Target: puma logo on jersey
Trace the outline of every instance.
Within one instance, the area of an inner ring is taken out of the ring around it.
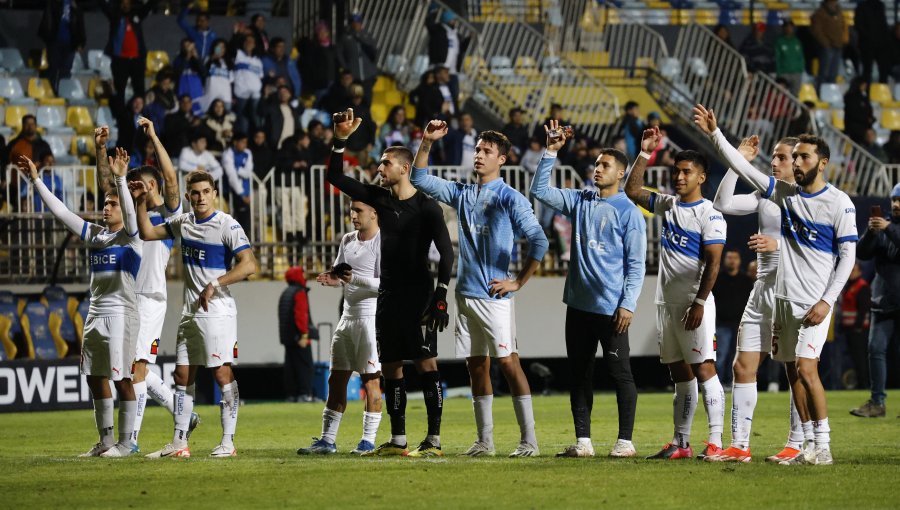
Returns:
[[[368,363],[367,364],[372,366],[375,367],[377,366],[376,363],[370,360],[366,362]]]

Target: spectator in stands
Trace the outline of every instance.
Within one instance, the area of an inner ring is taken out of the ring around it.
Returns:
[[[247,132],[250,127],[256,128],[262,125],[258,118],[258,104],[261,96],[263,72],[262,61],[253,54],[257,44],[253,36],[245,35],[241,47],[237,52],[234,65],[234,88],[233,93],[234,101],[233,108],[237,118],[236,126],[239,131]]]
[[[646,124],[648,128],[658,127],[661,135],[658,146],[653,149],[647,167],[656,166],[674,166],[674,149],[670,147],[670,143],[666,131],[663,127],[661,121],[661,115],[656,111],[648,113]]]
[[[716,337],[717,343],[716,370],[724,387],[730,386],[732,375],[731,365],[734,358],[735,342],[740,321],[754,284],[754,280],[749,279],[745,273],[741,271],[741,257],[739,252],[735,250],[727,250],[723,258],[722,269],[719,273],[713,289],[713,294],[716,298]]]
[[[207,110],[215,99],[222,100],[228,110],[232,109],[233,66],[227,55],[227,43],[222,39],[217,39],[212,43],[210,56],[206,65],[206,81],[204,89],[204,95],[201,101],[202,109]]]
[[[885,4],[880,0],[862,0],[857,3],[854,15],[854,26],[857,36],[862,64],[861,77],[872,83],[873,62],[878,64],[878,82],[887,83],[891,68],[892,50],[892,34],[887,22]]]
[[[889,164],[889,158],[886,152],[882,146],[877,143],[877,133],[874,128],[870,127],[866,129],[863,142],[860,145],[873,156],[881,162],[885,164]]]
[[[154,142],[149,137],[145,136],[143,137],[145,141],[142,148],[130,154],[129,169],[138,168],[142,166],[148,166],[159,167]]]
[[[300,177],[306,175],[306,171],[311,165],[311,138],[308,134],[300,130],[293,136],[285,140],[275,157],[275,165],[279,183],[284,178],[286,183],[296,182],[299,186]],[[292,181],[291,174],[297,174],[296,181]]]
[[[263,14],[254,14],[251,18],[249,29],[253,36],[255,41],[255,46],[253,51],[253,55],[260,58],[267,54],[269,50],[270,42],[267,31],[265,29],[266,20]]]
[[[218,160],[207,149],[207,140],[205,135],[199,131],[192,131],[190,138],[190,146],[182,149],[179,156],[178,165],[178,169],[185,174],[194,171],[204,171],[210,174],[216,182],[223,176],[223,170]]]
[[[249,150],[251,151],[254,163],[254,172],[260,179],[264,179],[268,173],[273,168],[275,161],[275,153],[267,142],[266,133],[265,129],[260,128],[255,131],[248,145]]]
[[[879,214],[870,216],[867,229],[860,237],[856,255],[862,260],[874,260],[875,274],[871,288],[871,313],[868,343],[868,354],[871,396],[867,402],[850,413],[862,417],[885,417],[885,389],[887,378],[887,353],[892,344],[896,346],[900,332],[900,185],[895,185],[891,192],[891,214],[889,220]]]
[[[301,117],[303,110],[301,103],[293,98],[291,91],[287,86],[283,85],[278,87],[273,104],[267,104],[264,119],[264,124],[268,140],[271,140],[276,149],[281,148],[283,142],[298,132],[302,130]]]
[[[503,126],[501,132],[510,140],[513,150],[509,155],[513,157],[509,164],[517,164],[522,155],[526,150],[530,140],[528,128],[524,121],[523,116],[525,112],[522,108],[514,107],[509,112],[509,122]]]
[[[796,34],[796,28],[792,21],[784,20],[782,28],[782,33],[775,42],[775,70],[777,76],[785,79],[789,84],[789,89],[792,94],[797,95],[801,86],[803,74],[805,67],[804,51],[801,43]]]
[[[342,68],[350,71],[353,75],[354,80],[362,84],[367,104],[371,102],[373,87],[377,78],[378,71],[376,63],[377,55],[377,46],[371,35],[363,29],[363,18],[358,12],[351,15],[348,29],[338,44],[337,61]]]
[[[337,75],[337,50],[331,39],[331,32],[326,22],[320,20],[315,26],[313,38],[304,39],[300,44],[299,55],[301,78],[304,88],[304,92],[315,94],[317,102],[321,100],[329,90]]]
[[[367,163],[376,142],[377,130],[376,123],[373,121],[369,105],[365,100],[363,87],[359,84],[354,83],[351,87],[351,100],[350,107],[353,108],[355,115],[362,119],[362,123],[351,138],[347,140],[345,157],[347,156],[355,158],[361,164]],[[378,154],[379,159],[381,154]]]
[[[410,134],[410,125],[407,120],[405,107],[401,105],[397,105],[391,109],[385,122],[378,130],[375,145],[369,156],[374,159],[379,159],[385,148],[398,145],[407,147],[411,139]]]
[[[543,155],[543,146],[542,141],[538,138],[532,138],[529,142],[528,146],[522,156],[520,163],[524,168],[532,174],[536,173],[537,167]]]
[[[133,153],[144,145],[144,139],[143,130],[138,128],[137,121],[143,114],[145,107],[145,103],[143,97],[139,96],[134,96],[129,101],[125,109],[118,114],[116,120],[116,125],[118,129],[118,136],[116,141],[116,145],[126,149],[129,153]]]
[[[416,112],[415,125],[421,127],[426,126],[430,120],[440,119],[441,120],[450,120],[444,115],[450,112],[451,103],[445,101],[443,96],[437,84],[434,70],[429,70],[422,74],[420,81],[417,87],[411,91],[409,98],[410,102],[416,107]]]
[[[184,6],[179,15],[177,21],[178,24],[189,38],[194,42],[200,60],[202,64],[206,63],[212,54],[213,44],[217,37],[216,33],[210,28],[209,15],[204,12],[198,12],[195,19],[195,24],[193,27],[188,24],[187,19],[189,10],[195,6],[195,2],[190,2]]]
[[[299,98],[301,93],[301,80],[297,61],[291,58],[287,52],[285,40],[280,37],[274,37],[270,43],[270,51],[262,58],[264,74],[266,78],[273,79],[280,77],[286,79],[294,97]]]
[[[442,96],[443,100],[442,112],[449,117],[455,116],[459,110],[458,95],[453,94],[453,89],[450,84],[450,76],[449,69],[444,66],[439,66],[435,68],[435,79],[437,87]]]
[[[76,53],[82,49],[86,42],[86,34],[82,9],[75,0],[46,0],[44,12],[38,30],[38,35],[46,45],[47,63],[47,77],[55,93],[59,93],[59,80],[71,77],[71,71]]]
[[[63,183],[60,175],[56,174],[52,170],[55,165],[55,158],[49,150],[41,154],[36,165],[42,180],[46,187],[61,201],[65,201],[64,196]],[[29,191],[29,186],[26,179],[19,180],[19,191],[21,211],[28,211],[26,203]],[[44,207],[43,202],[36,190],[33,194],[33,207],[32,212],[44,212],[49,210]]]
[[[251,235],[251,201],[252,179],[254,171],[254,164],[252,153],[248,148],[248,138],[246,134],[238,132],[232,137],[232,145],[222,153],[222,165],[224,173],[228,180],[232,203],[232,214],[248,235]]]
[[[845,125],[844,132],[854,141],[859,144],[865,143],[865,134],[867,129],[871,128],[875,121],[873,110],[869,96],[869,83],[862,77],[855,77],[851,82],[847,92],[844,97],[844,121]]]
[[[328,135],[324,126],[321,121],[314,119],[308,123],[307,130],[309,137],[309,158],[310,164],[325,164],[330,153],[330,147],[328,139]]]
[[[192,100],[190,96],[184,95],[179,98],[179,109],[174,113],[167,115],[165,119],[164,146],[169,154],[178,154],[189,142],[189,133],[201,124],[201,119],[193,114],[192,107]]]
[[[339,79],[333,82],[327,93],[322,98],[318,106],[319,109],[328,112],[344,111],[349,107],[351,100],[351,88],[354,83],[353,74],[347,70],[342,70],[339,74]]]
[[[360,174],[360,182],[367,184],[372,184],[377,185],[380,181],[380,175],[378,171],[379,163],[378,161],[372,160],[363,168]]]
[[[457,17],[453,12],[445,10],[439,14],[439,19],[429,15],[426,24],[428,35],[428,50],[429,62],[433,65],[440,65],[446,67],[449,73],[449,84],[453,98],[459,98],[459,85],[458,74],[462,61],[463,56],[469,43],[468,39],[460,39],[457,27],[458,21]],[[432,14],[437,15],[438,10]]]
[[[625,112],[619,122],[617,132],[624,138],[626,146],[626,153],[631,161],[635,159],[639,153],[644,124],[640,117],[640,109],[638,103],[634,101],[628,101],[624,108]]]
[[[458,117],[458,128],[450,128],[447,135],[443,138],[444,144],[444,165],[460,166],[466,169],[474,168],[474,156],[478,133],[474,128],[474,122],[472,116],[467,112],[461,112]]]
[[[99,6],[110,22],[108,39],[104,52],[112,58],[111,65],[117,104],[121,107],[125,105],[125,89],[130,80],[135,96],[143,96],[145,92],[144,71],[147,52],[143,36],[142,22],[156,6],[157,0],[147,0],[146,4],[139,1],[134,5],[134,0],[101,0]]]
[[[746,36],[739,49],[745,60],[748,72],[760,72],[769,73],[773,71],[775,58],[774,49],[769,45],[765,35],[766,29],[766,24],[761,22],[755,24],[751,33]]]
[[[713,31],[716,36],[726,44],[734,49],[734,45],[730,37],[730,32],[727,26],[723,24],[719,24],[714,27]]]
[[[22,117],[21,122],[22,127],[18,135],[10,141],[6,148],[8,157],[6,161],[11,162],[19,161],[21,156],[25,156],[34,161],[40,161],[46,153],[52,153],[49,145],[42,138],[36,129],[38,128],[35,115],[27,114]]]
[[[177,82],[177,93],[180,97],[188,94],[192,99],[192,110],[195,115],[201,115],[203,111],[201,107],[201,99],[204,94],[203,86],[206,70],[202,63],[194,43],[190,38],[183,38],[181,42],[181,50],[174,60],[173,67]]]
[[[818,132],[813,128],[815,120],[815,103],[811,101],[804,101],[803,105],[807,108],[798,108],[796,112],[796,116],[791,120],[788,126],[788,131],[786,136],[799,136],[800,134]]]
[[[888,140],[883,147],[884,150],[887,155],[889,164],[900,164],[900,131],[895,130],[890,133]]]
[[[278,307],[279,333],[281,342],[285,346],[284,381],[287,400],[291,402],[314,402],[313,391],[313,380],[314,370],[311,343],[311,339],[318,339],[311,334],[312,326],[305,276],[302,267],[290,267],[285,274],[285,280],[288,286],[283,292],[279,300]]]
[[[203,119],[204,124],[212,136],[209,140],[209,150],[215,155],[219,155],[227,148],[231,141],[234,129],[235,116],[233,113],[226,110],[224,102],[217,99],[212,102]]]
[[[164,130],[165,115],[177,111],[178,105],[177,96],[175,89],[174,73],[171,67],[165,67],[158,72],[156,76],[156,82],[150,89],[145,97],[144,116],[151,120],[154,124],[157,133],[162,134]]]
[[[845,21],[838,0],[823,0],[820,7],[815,11],[811,19],[811,31],[820,48],[819,59],[819,72],[816,78],[817,89],[822,83],[834,83],[840,71],[843,50],[847,43],[845,36]]]
[[[869,381],[868,371],[867,344],[870,326],[871,290],[868,282],[864,279],[860,263],[856,261],[839,299],[835,306],[838,313],[835,323],[835,346],[846,346],[848,352],[859,381],[860,387],[865,387]]]

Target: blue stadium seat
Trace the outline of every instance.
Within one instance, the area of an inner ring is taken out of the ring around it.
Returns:
[[[80,317],[76,317],[79,303],[77,299],[68,295],[67,291],[59,286],[52,285],[44,288],[40,300],[51,312],[51,332],[57,345],[64,342],[71,345],[80,345],[83,325]]]
[[[20,319],[19,301],[13,293],[9,291],[0,291],[0,342],[3,348],[0,352],[0,360],[7,359],[15,359],[18,352],[18,344],[23,346],[25,340]]]
[[[59,96],[69,101],[76,100],[82,100],[86,99],[86,95],[80,81],[76,79],[66,78],[59,81]]]
[[[83,322],[87,317],[90,305],[90,300],[91,296],[89,290],[83,298],[79,303],[77,308],[77,312]]]
[[[28,347],[28,358],[33,359],[55,359],[64,357],[68,351],[68,347],[65,343],[57,344],[51,332],[50,323],[51,314],[47,306],[37,301],[27,304],[21,317],[23,330],[25,334]]]
[[[17,72],[25,69],[25,64],[20,52],[17,48],[0,48],[0,60],[2,60],[2,67],[11,72]]]

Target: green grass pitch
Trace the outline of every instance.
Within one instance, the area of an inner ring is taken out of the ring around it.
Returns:
[[[900,424],[894,408],[885,419],[861,419],[850,416],[847,410],[866,400],[863,392],[832,392],[829,397],[835,465],[786,467],[766,464],[763,458],[781,449],[787,433],[788,393],[760,394],[753,430],[751,464],[714,464],[695,461],[649,461],[642,458],[614,460],[604,457],[616,438],[615,395],[596,395],[592,435],[598,456],[592,459],[555,459],[554,454],[574,439],[567,396],[535,397],[534,406],[542,458],[509,459],[504,456],[516,446],[518,433],[510,398],[497,398],[494,408],[496,459],[473,459],[456,457],[474,441],[474,420],[469,399],[457,398],[445,400],[442,441],[447,455],[442,459],[358,458],[348,455],[361,434],[361,402],[351,402],[340,429],[337,456],[300,458],[294,451],[319,433],[322,404],[249,403],[241,407],[236,440],[239,457],[215,460],[205,457],[220,439],[219,409],[207,405],[198,409],[204,421],[193,435],[191,459],[76,459],[96,441],[92,411],[0,414],[0,507],[5,508],[385,508],[705,508],[900,508],[900,448],[896,439]],[[641,457],[653,453],[671,438],[671,394],[644,394],[639,397],[634,441]],[[171,438],[171,417],[162,409],[152,406],[145,418],[140,444],[144,454],[161,447]],[[424,402],[411,400],[408,407],[408,435],[415,443],[422,438],[425,421]],[[693,442],[696,448],[706,436],[706,416],[701,404],[695,416]],[[385,413],[377,440],[389,438],[389,420]]]

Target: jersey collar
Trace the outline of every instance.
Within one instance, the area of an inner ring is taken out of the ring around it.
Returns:
[[[214,211],[214,213],[204,219],[195,221],[198,224],[202,224],[207,222],[211,220],[217,215],[218,211]]]

